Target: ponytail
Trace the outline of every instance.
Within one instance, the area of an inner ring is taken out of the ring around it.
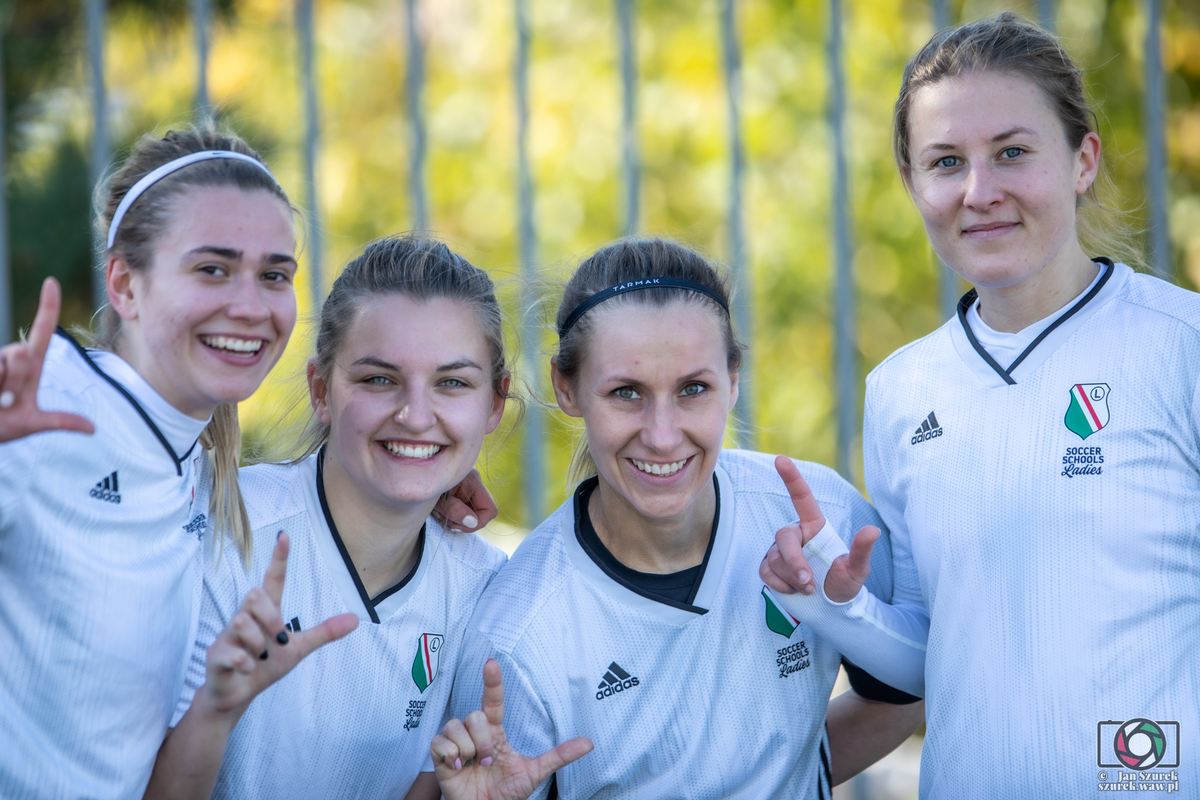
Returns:
[[[209,509],[214,535],[214,546],[222,550],[226,536],[237,546],[245,565],[249,564],[252,543],[251,527],[238,482],[238,473],[241,445],[241,433],[236,404],[221,404],[215,411],[211,420],[201,435],[200,442],[210,460],[213,478]]]

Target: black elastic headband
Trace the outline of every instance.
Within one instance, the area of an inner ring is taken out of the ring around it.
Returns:
[[[592,295],[579,304],[570,314],[558,332],[561,341],[582,315],[595,306],[615,296],[632,291],[661,288],[676,288],[701,293],[715,300],[728,315],[730,310],[725,299],[712,289],[704,285],[690,280],[666,277],[655,277],[630,281],[604,289]]]

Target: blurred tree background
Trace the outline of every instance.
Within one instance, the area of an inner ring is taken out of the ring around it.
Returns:
[[[828,3],[787,0],[740,0],[738,9],[743,62],[743,131],[746,149],[745,225],[755,325],[752,343],[757,447],[833,464],[836,413],[832,373],[831,141],[826,116]],[[88,324],[92,312],[89,154],[91,106],[81,0],[2,0],[3,51],[9,203],[16,325],[29,324],[43,276],[57,275],[66,289],[64,324]],[[426,0],[420,4],[420,35],[424,45],[431,229],[498,280],[515,323],[521,311],[517,232],[514,6],[500,0]],[[931,6],[917,0],[844,0],[844,24],[859,346],[863,375],[891,351],[941,324],[934,257],[890,157],[890,115],[904,61],[934,32]],[[577,259],[620,233],[620,88],[615,10],[613,0],[531,0],[530,135],[540,271],[551,281],[566,274]],[[321,138],[317,174],[326,284],[367,240],[411,227],[414,213],[407,189],[410,140],[404,93],[406,31],[402,0],[316,0],[316,49]],[[641,232],[671,235],[722,260],[727,257],[728,137],[717,0],[637,0],[636,38],[642,167]],[[217,0],[210,35],[209,92],[220,119],[258,147],[297,205],[302,202],[303,110],[293,0]],[[139,134],[188,123],[197,83],[193,33],[185,0],[109,0],[105,49],[114,164]],[[1122,206],[1137,229],[1146,223],[1142,102],[1145,7],[1139,0],[1060,0],[1056,28],[1086,73],[1101,114],[1101,133]],[[1200,284],[1200,3],[1164,0],[1164,63],[1173,279],[1191,289]],[[294,406],[312,336],[301,324],[279,368],[241,411],[250,445],[272,438],[272,425],[306,411]],[[498,434],[480,465],[509,522],[528,526],[522,509],[519,435]],[[547,510],[562,500],[571,427],[556,411],[548,414]],[[1033,0],[1007,5],[991,0],[950,1],[953,19],[972,20],[1008,7],[1035,17]],[[297,286],[302,312],[310,311],[304,271]]]

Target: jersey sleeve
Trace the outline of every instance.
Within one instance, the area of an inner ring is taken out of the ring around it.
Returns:
[[[539,756],[556,745],[553,723],[543,703],[536,693],[525,671],[511,655],[496,649],[484,634],[474,631],[468,634],[452,692],[451,705],[453,717],[461,720],[481,706],[483,687],[482,669],[488,658],[494,658],[501,666],[504,691],[504,727],[506,738],[515,751],[530,758]],[[534,800],[546,800],[554,776],[541,783],[530,797]]]
[[[241,604],[231,609],[223,606],[218,597],[223,593],[213,586],[213,576],[207,575],[203,585],[200,614],[196,637],[188,660],[183,688],[170,724],[172,728],[176,726],[190,707],[196,693],[206,680],[207,649],[214,643]],[[240,565],[240,561],[236,557],[229,559]]]

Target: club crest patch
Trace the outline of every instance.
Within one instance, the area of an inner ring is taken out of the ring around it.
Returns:
[[[1104,383],[1094,383],[1092,384],[1075,384],[1070,391],[1070,402],[1064,418],[1065,426],[1083,440],[1102,429],[1108,424],[1110,417],[1108,402],[1110,387]]]
[[[412,666],[412,676],[415,684],[422,693],[435,681],[438,672],[440,661],[440,654],[444,639],[444,635],[424,633],[418,638],[417,647]]]

